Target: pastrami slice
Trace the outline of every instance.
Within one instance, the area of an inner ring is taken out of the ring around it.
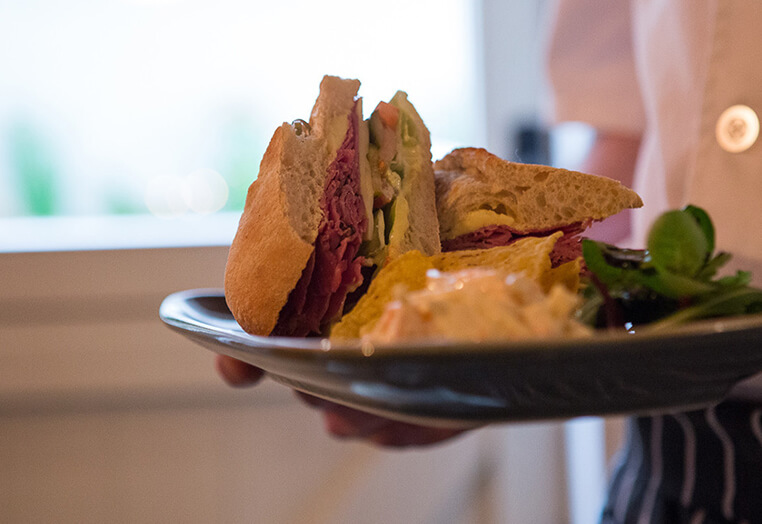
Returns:
[[[449,251],[483,249],[509,245],[524,237],[541,237],[548,236],[558,231],[563,232],[563,236],[557,241],[550,256],[554,267],[575,259],[581,256],[581,235],[590,224],[590,220],[561,227],[541,230],[523,231],[518,231],[506,225],[489,225],[451,239],[442,240],[442,251]]]
[[[323,216],[315,243],[315,249],[297,284],[280,313],[279,320],[272,334],[282,336],[305,336],[321,332],[325,326],[341,316],[347,294],[362,283],[361,267],[363,259],[358,254],[363,237],[368,225],[360,186],[359,145],[359,119],[357,110],[349,114],[349,124],[346,136],[333,162],[329,165],[325,188],[321,201]]]

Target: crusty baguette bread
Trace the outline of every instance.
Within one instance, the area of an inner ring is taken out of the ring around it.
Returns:
[[[289,294],[299,279],[312,251],[322,213],[319,207],[320,194],[325,176],[325,168],[317,173],[315,166],[325,166],[325,145],[323,140],[297,136],[291,126],[284,124],[275,132],[263,158],[257,180],[250,186],[238,229],[229,251],[224,282],[226,300],[233,315],[244,330],[250,333],[264,335],[269,334],[276,325],[281,308],[285,305]],[[303,184],[299,180],[311,182]]]
[[[348,126],[348,116],[353,108],[360,81],[326,77],[321,84],[321,90],[314,107],[309,126],[284,124],[275,131],[261,162],[259,174],[250,187],[237,232],[231,245],[226,266],[224,286],[227,304],[241,327],[251,334],[269,335],[276,326],[280,312],[298,281],[314,249],[314,244],[323,215],[320,202],[324,189],[328,165],[334,157]],[[341,135],[338,143],[333,137]]]
[[[482,210],[491,211],[500,216],[515,231],[534,231],[554,228],[588,220],[601,220],[628,208],[642,207],[642,201],[636,193],[613,179],[545,166],[523,164],[506,161],[480,148],[464,148],[455,150],[434,164],[436,179],[437,209],[442,240],[458,236],[458,225],[471,213]]]

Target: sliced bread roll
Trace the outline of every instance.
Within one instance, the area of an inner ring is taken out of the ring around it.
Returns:
[[[434,164],[436,179],[437,208],[442,240],[449,240],[487,226],[504,226],[518,233],[524,233],[558,229],[571,224],[604,219],[625,209],[641,207],[643,202],[636,193],[615,180],[599,176],[545,166],[523,164],[506,161],[482,149],[464,148],[455,150]]]
[[[389,103],[381,103],[372,118],[377,132],[370,136],[371,121],[363,120],[362,100],[357,97],[360,81],[325,76],[308,123],[300,120],[277,129],[262,161],[259,175],[250,187],[239,227],[230,249],[225,280],[225,293],[231,312],[244,330],[255,335],[302,336],[323,334],[350,309],[367,286],[375,270],[412,248],[431,255],[440,251],[439,229],[437,220],[429,132],[403,92],[398,92]],[[388,191],[379,196],[374,192],[385,180]]]
[[[224,286],[227,304],[241,327],[251,334],[268,335],[275,329],[280,314],[312,255],[323,213],[321,206],[328,166],[335,156],[348,127],[348,116],[353,110],[360,81],[325,77],[308,125],[301,121],[281,125],[275,132],[262,159],[258,176],[249,189],[237,232],[231,245],[226,266]]]
[[[326,171],[315,166],[326,166],[325,144],[323,140],[298,135],[292,126],[284,123],[274,134],[262,161],[257,181],[250,186],[238,229],[229,252],[225,276],[225,294],[228,305],[238,322],[245,331],[256,334],[269,334],[277,323],[279,311],[286,302],[312,252],[322,214],[319,203]]]

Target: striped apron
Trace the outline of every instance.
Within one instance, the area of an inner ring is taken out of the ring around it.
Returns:
[[[736,523],[762,523],[762,404],[728,401],[708,409],[653,417],[633,418],[628,421],[628,441],[621,455],[620,464],[614,474],[601,522],[607,524],[637,523],[642,524],[680,523],[693,524]]]

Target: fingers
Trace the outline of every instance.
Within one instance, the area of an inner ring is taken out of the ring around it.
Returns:
[[[216,368],[221,377],[231,386],[240,387],[252,385],[259,381],[264,376],[264,372],[260,369],[230,357],[223,355],[217,355],[216,360]]]
[[[298,393],[300,398],[310,406],[322,411],[326,429],[331,435],[338,438],[347,439],[363,440],[384,447],[395,447],[426,446],[449,440],[465,432],[461,429],[428,427],[392,420],[320,399],[303,393]]]
[[[375,434],[384,430],[385,427],[389,425],[390,421],[384,418],[342,406],[334,405],[323,410],[323,416],[326,429],[330,434],[338,438],[355,439],[370,438]]]
[[[297,396],[308,405],[322,412],[327,432],[338,438],[360,438],[367,437],[379,430],[390,422],[389,420],[372,414],[351,408],[301,392],[296,391]]]
[[[431,445],[451,439],[466,430],[429,427],[396,421],[341,405],[297,391],[298,396],[307,404],[322,412],[327,432],[336,438],[362,440],[384,447],[402,447]],[[216,359],[216,366],[219,374],[231,386],[241,387],[255,384],[264,376],[264,372],[260,369],[228,356],[218,355]]]
[[[393,422],[370,436],[369,440],[377,445],[385,447],[394,447],[398,448],[416,446],[416,447],[434,445],[451,439],[463,433],[466,430],[461,430],[445,428],[426,427],[400,422]]]

